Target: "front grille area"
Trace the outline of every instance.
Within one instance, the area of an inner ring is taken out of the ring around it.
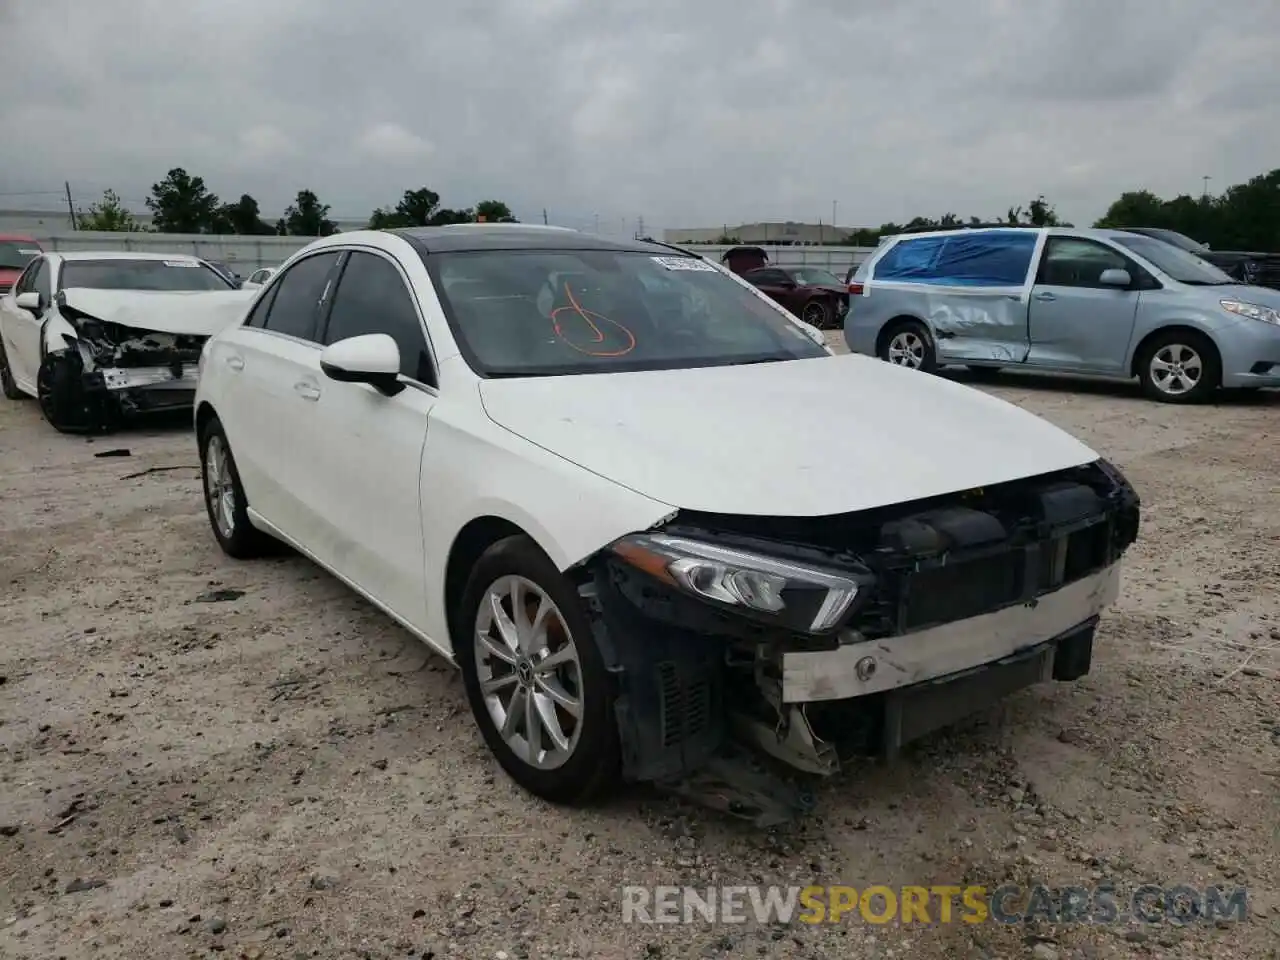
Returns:
[[[696,676],[692,678],[682,678],[675,664],[665,660],[657,665],[659,684],[662,746],[666,748],[672,748],[691,741],[706,733],[710,725],[713,698],[710,680],[705,676]]]

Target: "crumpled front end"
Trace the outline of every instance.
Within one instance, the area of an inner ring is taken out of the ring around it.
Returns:
[[[1035,682],[1075,680],[1089,671],[1097,617],[1117,597],[1121,556],[1137,537],[1140,502],[1127,480],[1104,460],[1093,464],[930,500],[823,518],[753,517],[679,513],[661,528],[622,540],[590,561],[582,590],[619,684],[618,721],[628,778],[652,781],[760,824],[787,820],[808,806],[802,774],[831,776],[851,757],[895,754],[902,745]]]
[[[92,432],[111,429],[140,414],[189,408],[193,402],[198,376],[198,361],[208,335],[152,331],[99,319],[64,302],[60,303],[46,340],[48,349],[39,384],[42,404],[56,427],[74,432]]]

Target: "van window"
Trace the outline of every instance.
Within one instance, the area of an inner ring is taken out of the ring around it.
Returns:
[[[961,232],[940,236],[902,240],[874,267],[874,279],[953,286],[1021,286],[1025,283],[1038,236],[1035,232],[1023,230]]]

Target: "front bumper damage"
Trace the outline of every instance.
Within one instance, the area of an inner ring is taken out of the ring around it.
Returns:
[[[62,303],[59,314],[75,331],[60,334],[66,349],[50,349],[46,355],[42,401],[58,429],[80,432],[108,431],[141,414],[191,408],[198,380],[198,361],[207,337],[150,331],[104,322]]]
[[[796,563],[820,557],[829,570],[845,569],[874,578],[834,628],[821,634],[785,629],[676,590],[612,551],[599,553],[582,568],[581,591],[591,613],[595,635],[617,682],[617,718],[627,780],[650,782],[762,825],[787,821],[811,807],[811,777],[830,777],[855,757],[896,755],[904,745],[1036,682],[1075,680],[1089,671],[1098,616],[1118,595],[1121,556],[1138,535],[1140,499],[1116,469],[1100,461],[1083,467],[929,501],[841,516],[817,518],[726,517],[680,513],[662,527],[665,534],[735,545]]]

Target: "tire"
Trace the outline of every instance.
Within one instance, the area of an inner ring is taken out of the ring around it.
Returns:
[[[927,373],[934,373],[937,369],[936,349],[931,333],[922,323],[912,320],[902,320],[892,324],[882,333],[878,353],[881,360]]]
[[[81,434],[102,432],[109,427],[100,405],[86,396],[83,386],[83,364],[78,353],[73,348],[46,353],[37,372],[37,397],[42,414],[48,423],[63,434]]]
[[[827,330],[830,325],[833,311],[828,303],[819,299],[813,299],[804,304],[799,319],[820,330]]]
[[[26,395],[17,386],[8,363],[7,355],[2,340],[0,340],[0,390],[7,399],[14,400],[25,399]]]
[[[235,559],[252,559],[274,552],[276,542],[268,535],[252,526],[247,513],[247,500],[226,435],[217,418],[205,425],[198,439],[205,507],[215,538],[223,551]]]
[[[621,753],[614,711],[616,688],[595,641],[578,594],[541,549],[526,535],[504,538],[485,551],[471,572],[462,600],[452,617],[455,658],[460,666],[469,704],[486,744],[510,778],[531,793],[555,804],[583,805],[602,799],[620,783]],[[537,752],[543,762],[529,762],[529,710],[511,709],[514,724],[505,736],[499,724],[514,702],[529,704],[528,690],[536,693],[532,715],[540,743],[564,748]],[[518,639],[505,641],[492,611],[492,597],[497,596],[508,623],[518,596],[525,613]],[[548,599],[555,607],[545,607],[542,634],[533,633],[531,602],[537,610]],[[539,662],[569,651],[563,666],[544,673]],[[578,718],[553,703],[568,701],[577,701]],[[549,710],[558,730],[549,732],[544,712]],[[481,684],[501,683],[486,695]]]
[[[1207,337],[1192,330],[1170,330],[1155,335],[1143,348],[1138,364],[1138,375],[1143,391],[1149,398],[1166,403],[1199,403],[1209,398],[1221,384],[1221,362],[1217,349]],[[1191,376],[1198,369],[1199,376]]]

